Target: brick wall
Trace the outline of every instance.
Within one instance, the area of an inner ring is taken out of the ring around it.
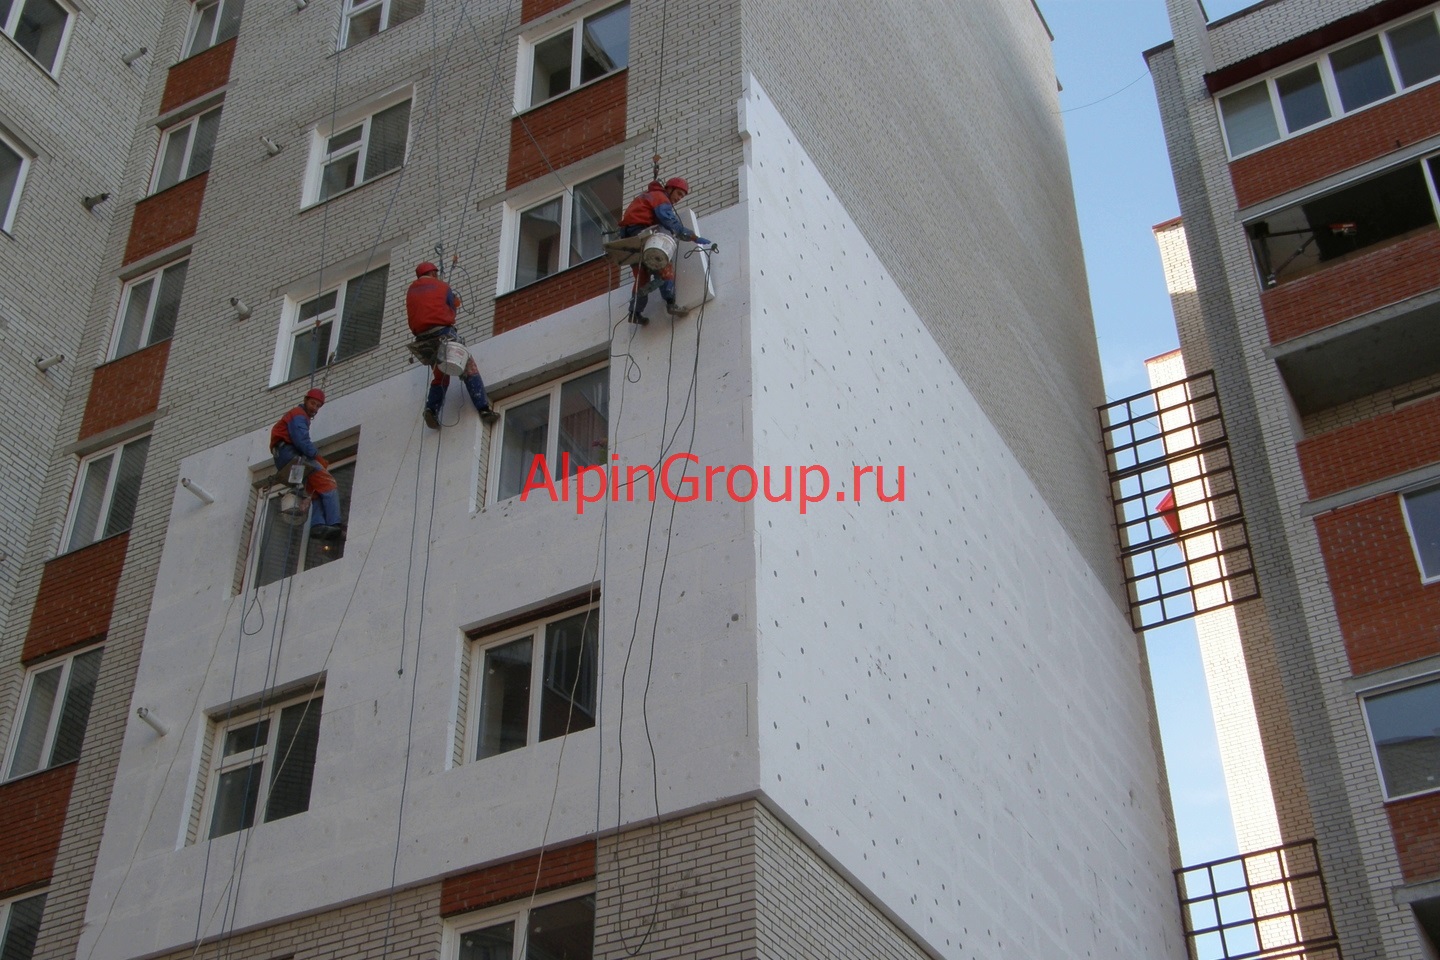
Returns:
[[[512,188],[549,174],[551,167],[559,169],[625,141],[628,71],[621,71],[512,119],[511,124],[507,188]]]
[[[1316,525],[1336,612],[1353,674],[1361,674],[1440,653],[1440,584],[1423,585],[1404,522],[1398,496],[1388,495],[1348,506],[1317,518]]]
[[[166,340],[98,367],[94,372],[78,439],[84,439],[142,416],[157,409],[171,341]]]
[[[1433,878],[1440,873],[1440,794],[1432,793],[1386,804],[1386,811],[1389,818],[1403,876],[1407,882],[1417,882]]]
[[[622,274],[619,280],[614,279],[616,268],[605,259],[600,258],[562,272],[499,297],[495,301],[493,333],[498,335],[570,306],[589,300],[630,281],[628,270]]]
[[[450,916],[595,878],[595,842],[588,841],[560,849],[545,851],[543,855],[535,855],[448,878],[442,884],[440,910],[441,916]]]
[[[1390,244],[1378,246],[1347,260],[1322,267],[1313,274],[1261,292],[1261,301],[1271,342],[1278,343],[1433,289],[1440,285],[1440,229],[1427,229]]]
[[[522,0],[521,22],[528,22],[567,5],[571,0]]]
[[[1242,208],[1384,156],[1401,147],[1440,133],[1440,85],[1430,84],[1395,99],[1348,116],[1306,134],[1279,143],[1229,164],[1238,206]]]
[[[208,177],[208,173],[193,177],[138,202],[135,207],[123,262],[128,264],[193,236],[196,231]]]
[[[1296,446],[1309,497],[1319,498],[1420,467],[1440,460],[1440,395],[1375,417],[1302,440]]]
[[[228,82],[232,60],[237,40],[233,38],[172,66],[168,73],[159,112],[163,114],[177,107],[223,86]]]
[[[48,882],[51,876],[74,780],[77,764],[72,762],[0,786],[0,897]]]
[[[58,557],[46,564],[25,641],[22,659],[28,662],[44,655],[91,640],[107,633],[130,535],[123,533]]]

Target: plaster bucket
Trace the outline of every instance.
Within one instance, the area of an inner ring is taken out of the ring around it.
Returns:
[[[470,357],[464,344],[454,340],[449,340],[440,347],[438,366],[442,373],[451,376],[459,376],[463,374]]]
[[[642,254],[642,262],[647,270],[658,273],[668,267],[673,260],[677,249],[677,241],[673,235],[657,231],[647,238]]]

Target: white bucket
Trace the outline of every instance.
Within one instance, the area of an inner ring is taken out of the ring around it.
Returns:
[[[677,241],[673,235],[657,231],[647,238],[642,254],[642,261],[646,269],[652,272],[659,272],[665,269],[673,261],[677,248]]]
[[[281,495],[279,508],[281,517],[284,522],[292,526],[302,524],[310,514],[310,501],[308,497],[294,491],[288,491]]]
[[[437,365],[442,373],[451,376],[458,376],[463,374],[470,358],[466,346],[456,340],[451,340],[444,343],[439,350],[439,359]]]

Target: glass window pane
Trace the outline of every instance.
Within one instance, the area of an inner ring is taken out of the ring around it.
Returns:
[[[10,903],[8,921],[0,948],[0,960],[30,960],[33,955],[46,901],[46,893]]]
[[[116,456],[112,453],[87,462],[79,490],[74,522],[66,550],[74,550],[96,541],[111,468]]]
[[[387,28],[393,28],[423,13],[425,0],[390,0],[390,8]]]
[[[1294,132],[1329,118],[1330,110],[1318,65],[1312,64],[1290,74],[1277,78],[1276,84],[1288,132]]]
[[[547,625],[539,740],[543,740],[594,727],[595,671],[599,616],[598,610],[592,609]]]
[[[219,10],[219,5],[218,1],[205,6],[199,10],[191,43],[186,56],[191,56],[210,48],[215,29],[215,25]]]
[[[625,4],[585,19],[582,30],[581,69],[581,84],[628,65],[629,20],[629,5]]]
[[[223,773],[218,778],[211,826],[209,836],[213,838],[233,833],[252,826],[262,778],[262,764],[256,763]]]
[[[536,466],[534,458],[546,456],[547,447],[550,398],[546,395],[504,411],[500,472],[497,497],[502,500],[520,494]],[[543,475],[536,471],[537,481]]]
[[[104,530],[104,537],[116,535],[130,529],[138,499],[150,438],[143,437],[126,445],[121,452],[118,471],[112,494],[110,507]]]
[[[190,124],[167,132],[164,142],[160,168],[155,187],[157,193],[179,182],[182,176],[182,168],[192,129]]]
[[[1220,98],[1220,108],[1230,150],[1232,156],[1242,154],[1280,139],[1267,84],[1261,82]]]
[[[567,31],[535,45],[533,49],[533,60],[531,105],[538,104],[571,88],[571,47],[574,30]]]
[[[607,367],[562,384],[558,450],[557,454],[570,453],[570,473],[576,472],[583,465],[604,465],[608,459],[608,419],[609,371]],[[556,464],[557,473],[563,466]]]
[[[1330,54],[1330,58],[1343,109],[1348,112],[1393,94],[1394,88],[1378,36],[1373,36]]]
[[[1440,38],[1433,13],[1391,30],[1387,34],[1403,88],[1410,87],[1440,74]]]
[[[7,775],[11,777],[20,776],[40,769],[41,759],[52,713],[57,698],[59,682],[63,671],[63,664],[35,673],[20,725],[15,753]]]
[[[162,274],[158,293],[154,307],[149,335],[146,339],[145,345],[151,345],[170,338],[173,334],[188,269],[188,260],[166,268]]]
[[[319,199],[324,200],[355,185],[358,169],[359,153],[352,153],[326,165],[322,173],[322,179]]]
[[[220,19],[214,42],[217,45],[237,36],[243,12],[244,0],[222,0]]]
[[[264,746],[268,743],[269,719],[226,730],[221,749],[221,759],[241,753],[245,753]]]
[[[350,280],[346,286],[339,342],[336,352],[336,359],[343,359],[379,344],[384,312],[384,303],[389,269],[387,265]]]
[[[1427,579],[1440,576],[1440,486],[1405,496],[1404,503],[1423,577]]]
[[[1440,683],[1428,683],[1368,698],[1364,701],[1381,768],[1387,796],[1394,797],[1440,787]]]
[[[264,499],[264,511],[255,572],[255,586],[263,586],[292,575],[297,569],[306,532],[305,526],[309,518],[308,511],[302,516],[292,519],[281,512],[281,497],[277,495]]]
[[[295,335],[292,342],[291,363],[287,379],[293,380],[307,375],[313,370],[327,365],[329,361],[332,324],[328,322],[315,327],[308,328]]]
[[[562,199],[558,198],[524,212],[520,215],[515,287],[522,286],[557,272],[560,265],[560,258]]]
[[[569,265],[572,266],[603,255],[607,231],[615,231],[623,211],[623,170],[615,170],[578,185],[574,188],[573,199]]]
[[[317,697],[306,702],[290,706],[281,711],[278,735],[271,749],[272,776],[265,816],[267,822],[308,811],[318,744],[323,698]]]
[[[196,176],[209,170],[211,164],[216,136],[221,114],[221,110],[215,110],[201,116],[197,121],[193,145],[186,173],[186,178]]]
[[[47,70],[53,70],[68,17],[63,7],[54,0],[26,0],[21,9],[14,35],[15,42],[28,52]]]
[[[72,663],[66,693],[49,765],[54,766],[78,759],[86,730],[101,662],[103,650],[96,649],[75,657]]]
[[[533,909],[529,915],[526,960],[549,960],[554,957],[569,960],[594,960],[594,895],[587,896]]]
[[[326,150],[327,154],[333,154],[350,145],[358,144],[362,138],[364,129],[363,124],[342,131],[331,136],[327,142]]]
[[[481,678],[477,759],[482,759],[525,746],[527,738],[532,654],[532,638],[528,637],[485,650]]]
[[[139,347],[144,330],[146,319],[150,312],[151,299],[155,288],[155,278],[151,277],[128,288],[121,324],[120,332],[115,352],[116,357],[125,356]]]
[[[368,182],[383,174],[400,168],[404,164],[410,117],[411,101],[407,100],[374,115],[371,122],[363,181]]]
[[[20,154],[13,150],[5,142],[0,142],[0,227],[4,227],[19,179],[20,170],[23,162]]]
[[[380,32],[381,17],[383,9],[378,5],[350,17],[346,42],[346,46],[350,46],[376,35]]]
[[[458,960],[511,960],[514,945],[513,924],[507,923],[479,930],[468,931],[460,935],[460,942]]]

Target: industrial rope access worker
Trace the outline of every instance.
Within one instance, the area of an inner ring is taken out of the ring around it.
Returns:
[[[623,239],[653,228],[661,230],[681,239],[702,246],[709,246],[711,242],[684,227],[673,207],[690,193],[687,181],[679,177],[672,177],[662,185],[658,180],[654,181],[628,205],[620,221],[620,234]],[[650,290],[658,287],[670,316],[681,316],[685,311],[676,305],[675,269],[672,261],[655,277],[643,264],[633,264],[631,269],[635,280],[635,291],[631,300],[628,318],[630,322],[644,325],[648,321],[644,314]]]
[[[337,484],[310,437],[310,423],[325,402],[324,392],[313,387],[305,395],[301,405],[287,412],[271,429],[270,446],[277,470],[283,474],[295,458],[299,457],[305,466],[304,487],[311,497],[311,536],[323,540],[336,540],[344,538]]]
[[[449,285],[439,277],[439,268],[431,262],[422,262],[415,267],[416,279],[407,290],[406,303],[408,325],[417,342],[425,338],[449,339],[464,344],[455,326],[456,313],[462,301]],[[488,424],[498,418],[489,402],[483,382],[473,357],[468,357],[461,378],[480,417]],[[440,429],[440,413],[451,378],[437,366],[432,366],[432,376],[423,413],[425,424],[432,429]]]

